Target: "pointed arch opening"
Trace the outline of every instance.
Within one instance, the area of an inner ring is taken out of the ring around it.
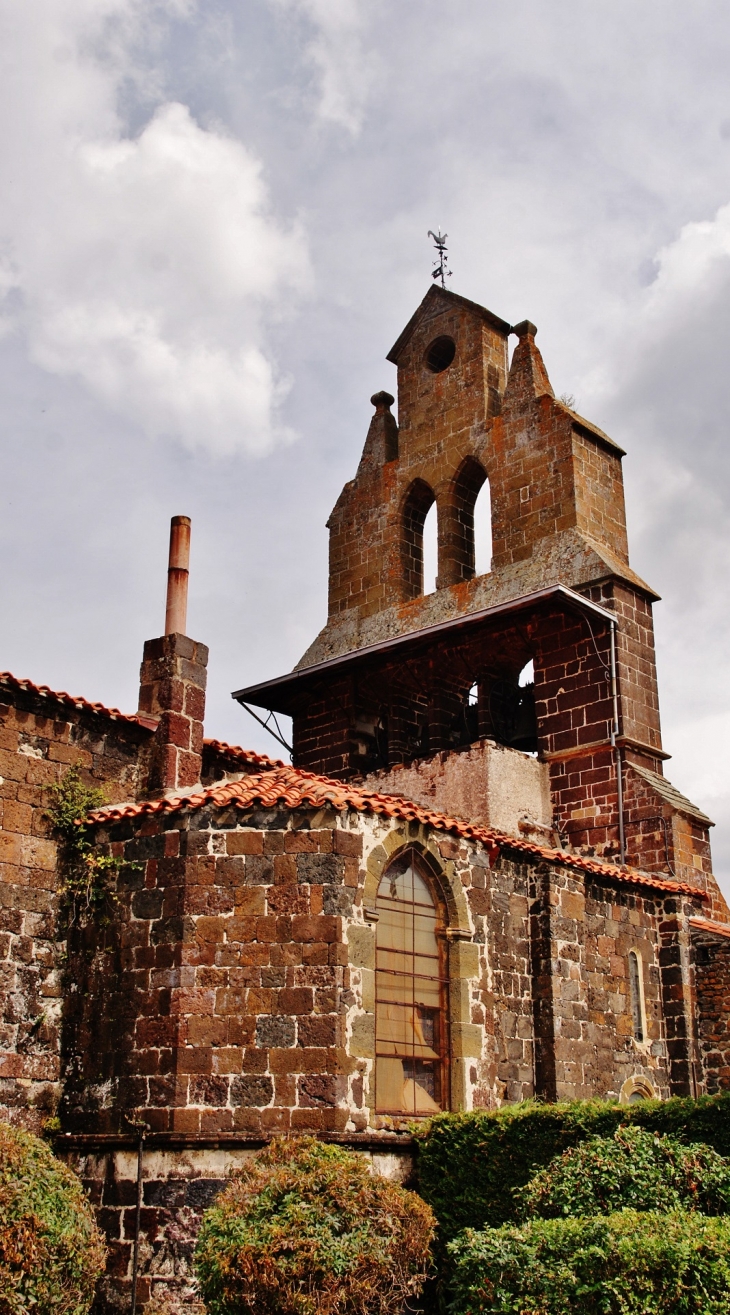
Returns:
[[[439,588],[474,578],[475,573],[475,506],[480,492],[487,481],[486,471],[476,459],[470,456],[462,462],[443,501],[443,510],[439,557]],[[489,508],[490,538],[489,557],[491,562],[491,508]]]
[[[486,478],[477,494],[473,512],[474,534],[474,575],[479,576],[491,572],[492,550],[492,518],[490,480]]]
[[[437,505],[434,501],[426,514],[423,529],[423,594],[428,594],[434,592],[437,586],[438,560],[438,536]]]
[[[435,503],[435,496],[433,491],[425,481],[418,479],[410,486],[403,505],[401,541],[401,562],[403,595],[405,599],[415,598],[424,593],[424,526],[428,512]]]
[[[448,990],[445,933],[446,911],[416,850],[407,849],[394,860],[381,876],[376,901],[377,922],[376,939],[375,1006],[376,1030],[375,1061],[375,1108],[378,1113],[405,1116],[428,1116],[448,1107]]]

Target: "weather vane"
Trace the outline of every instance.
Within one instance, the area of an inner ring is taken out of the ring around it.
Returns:
[[[442,288],[445,288],[445,277],[451,277],[451,272],[448,268],[448,260],[446,242],[447,234],[442,234],[439,227],[438,234],[428,229],[428,236],[433,239],[437,254],[437,258],[434,262],[434,268],[432,272],[432,278],[436,280],[440,279]]]

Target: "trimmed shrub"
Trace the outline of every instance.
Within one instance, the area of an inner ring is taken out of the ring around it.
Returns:
[[[450,1313],[454,1315],[622,1315],[726,1315],[730,1310],[730,1220],[690,1212],[646,1213],[627,1210],[608,1216],[534,1220],[521,1227],[509,1226],[481,1232],[469,1229],[447,1247],[452,1265]]]
[[[638,1127],[618,1128],[612,1138],[590,1138],[553,1160],[515,1193],[518,1215],[522,1218],[611,1214],[623,1208],[645,1211],[693,1209],[708,1215],[727,1214],[730,1210],[730,1163],[704,1144],[684,1145],[675,1138],[658,1136]]]
[[[54,1156],[48,1145],[34,1135],[0,1123],[0,1315],[25,1315],[31,1308],[39,1315],[83,1315],[90,1308],[97,1280],[105,1267],[106,1249],[78,1177]]]
[[[612,1136],[618,1125],[636,1125],[653,1132],[672,1135],[684,1143],[705,1143],[730,1159],[730,1093],[695,1100],[676,1098],[665,1102],[645,1101],[626,1106],[597,1100],[545,1104],[529,1101],[490,1112],[480,1111],[458,1114],[442,1114],[414,1130],[418,1149],[419,1192],[435,1211],[443,1238],[450,1239],[464,1228],[496,1227],[517,1217],[513,1189],[525,1185],[534,1172],[571,1147],[591,1136]]]
[[[267,1315],[398,1315],[409,1297],[419,1294],[429,1271],[429,1251],[435,1224],[431,1210],[417,1195],[372,1174],[363,1156],[308,1138],[276,1142],[239,1171],[204,1217],[196,1249],[196,1267],[203,1298],[210,1315],[238,1315],[245,1310]]]

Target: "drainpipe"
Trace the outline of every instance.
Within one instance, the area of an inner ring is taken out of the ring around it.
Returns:
[[[610,742],[614,750],[616,769],[620,859],[621,864],[625,865],[626,857],[621,748],[617,742],[617,738],[620,732],[617,682],[616,641],[617,623],[612,619],[610,633],[610,666],[611,688],[613,707],[613,724],[610,735]]]
[[[165,628],[165,635],[186,633],[186,626],[191,524],[190,518],[186,516],[174,516],[171,521],[168,573]]]

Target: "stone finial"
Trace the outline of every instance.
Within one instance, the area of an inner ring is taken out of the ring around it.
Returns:
[[[512,327],[511,333],[515,335],[521,340],[526,337],[533,338],[537,335],[537,327],[527,319]]]
[[[386,391],[380,391],[371,396],[371,404],[378,410],[389,410],[394,403],[395,398]]]
[[[528,405],[540,396],[554,396],[541,354],[534,341],[537,330],[536,326],[526,319],[515,326],[510,331],[518,336],[519,340],[514,352],[503,401],[504,408],[520,409]]]
[[[397,422],[389,409],[396,399],[384,389],[371,396],[371,403],[376,408],[371,420],[360,464],[360,470],[381,468],[385,463],[398,458],[398,429]]]

